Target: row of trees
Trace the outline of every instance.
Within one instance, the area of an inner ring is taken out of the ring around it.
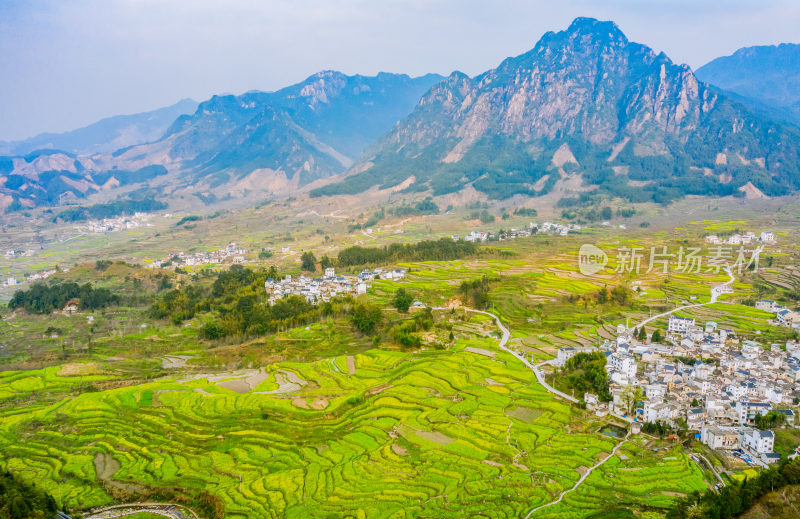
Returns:
[[[410,216],[433,214],[439,214],[440,209],[430,196],[414,205],[400,205],[391,209],[390,208],[390,213],[397,217]]]
[[[640,328],[635,328],[634,331],[633,336],[637,338],[641,342],[646,342],[647,338],[647,334],[646,330],[644,326]],[[653,333],[651,337],[651,342],[655,343],[659,343],[663,338],[661,333],[659,329],[656,329]]]
[[[105,288],[94,288],[88,283],[82,285],[72,282],[65,282],[49,286],[43,283],[36,283],[29,289],[16,291],[9,303],[10,309],[22,308],[32,314],[46,314],[64,308],[67,302],[73,299],[79,299],[79,308],[85,310],[92,310],[102,308],[119,303],[120,297]]]
[[[393,244],[382,247],[370,247],[354,246],[341,250],[337,257],[337,266],[342,267],[358,266],[372,264],[382,264],[403,261],[419,261],[450,260],[473,256],[479,251],[478,245],[473,242],[468,242],[461,240],[457,241],[447,238],[436,240],[426,240],[414,243],[402,244]]]
[[[673,426],[666,422],[660,421],[655,422],[645,422],[641,424],[641,428],[642,432],[662,438],[669,435],[677,432]]]
[[[167,203],[150,198],[141,200],[121,200],[108,203],[76,207],[71,207],[60,212],[53,220],[56,221],[60,220],[66,222],[84,221],[90,219],[98,219],[111,218],[123,215],[132,215],[137,212],[149,212],[167,209]]]
[[[755,478],[747,478],[740,482],[734,482],[720,489],[719,493],[709,490],[702,494],[696,492],[680,501],[676,507],[666,516],[670,519],[691,519],[696,518],[719,519],[727,519],[736,517],[750,509],[760,498],[769,493],[779,490],[788,485],[800,485],[800,457],[792,460],[783,459],[779,464],[771,466],[763,470]]]

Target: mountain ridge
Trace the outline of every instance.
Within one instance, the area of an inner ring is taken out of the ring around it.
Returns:
[[[696,74],[699,78],[721,89],[752,109],[773,118],[785,121],[800,126],[800,44],[784,43],[777,45],[763,45],[740,48],[731,55],[717,58],[696,70]]]
[[[173,120],[159,140],[115,149],[112,153],[86,155],[49,151],[28,156],[0,157],[0,208],[25,207],[55,203],[64,197],[81,199],[100,191],[139,182],[139,171],[160,173],[146,180],[158,183],[157,195],[198,194],[204,203],[224,197],[256,192],[285,193],[315,180],[340,173],[352,164],[365,146],[386,131],[413,108],[421,94],[442,78],[434,73],[414,78],[404,74],[381,73],[375,76],[349,75],[330,70],[317,73],[297,84],[272,92],[253,91],[240,95],[216,95],[198,105],[192,113],[181,115]],[[95,176],[103,179],[114,178],[115,182],[101,185],[94,181]],[[153,183],[139,188],[154,190]]]
[[[0,142],[0,154],[21,156],[45,149],[60,150],[75,154],[109,153],[121,148],[160,139],[171,123],[181,114],[193,112],[199,103],[191,99],[185,98],[176,103],[159,109],[132,114],[117,115],[101,119],[96,122],[80,128],[60,133],[46,132],[20,141]]]
[[[635,201],[655,200],[663,203],[688,194],[743,195],[738,189],[749,182],[773,196],[799,188],[797,133],[771,121],[763,120],[705,83],[699,82],[688,66],[675,64],[666,55],[641,44],[630,42],[615,23],[579,17],[564,31],[546,33],[529,52],[505,59],[496,67],[472,78],[456,72],[424,94],[414,111],[367,151],[364,158],[341,181],[311,191],[312,196],[355,194],[373,186],[390,188],[413,176],[417,179],[405,192],[424,192],[437,196],[472,186],[492,198],[504,199],[514,195],[541,196],[572,174],[581,174],[588,188]],[[565,143],[577,158],[577,167],[557,167],[552,164],[553,155]]]

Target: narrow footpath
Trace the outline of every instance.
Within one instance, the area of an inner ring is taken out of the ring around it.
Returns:
[[[512,355],[522,362],[533,371],[537,379],[548,391],[568,400],[572,402],[577,402],[578,400],[571,396],[557,390],[545,383],[543,375],[538,368],[550,361],[548,361],[534,365],[526,358],[521,354],[507,347],[506,345],[511,336],[510,331],[505,327],[497,316],[489,312],[463,307],[465,311],[482,314],[492,318],[502,332],[502,336],[498,345],[500,349]],[[618,443],[607,456],[591,467],[579,479],[572,487],[562,492],[556,500],[539,506],[530,511],[524,518],[528,519],[537,511],[556,504],[562,501],[565,495],[577,489],[582,483],[593,471],[601,466],[608,460],[613,457],[621,446],[628,441],[630,433],[629,431],[624,440]],[[440,310],[445,309],[444,307],[436,307],[432,310]]]

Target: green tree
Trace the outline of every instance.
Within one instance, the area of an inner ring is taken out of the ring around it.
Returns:
[[[220,338],[224,336],[225,330],[219,325],[213,321],[209,321],[204,324],[202,331],[203,336],[208,339],[214,340]]]
[[[658,343],[662,341],[662,336],[660,330],[656,329],[653,333],[651,337],[651,342],[656,343]]]
[[[301,257],[301,266],[302,270],[312,272],[316,272],[316,259],[315,255],[311,252],[304,252]]]
[[[357,301],[354,307],[352,321],[355,327],[361,332],[365,334],[372,333],[376,327],[382,320],[382,311],[378,306],[364,301]]]
[[[643,325],[639,330],[638,339],[641,342],[646,342],[647,338],[647,334],[645,329]]]
[[[760,430],[773,429],[782,426],[786,420],[786,415],[774,411],[770,411],[764,415],[758,414],[755,418],[755,426]]]
[[[414,299],[412,295],[403,288],[399,288],[396,292],[394,297],[392,300],[392,305],[399,311],[403,313],[407,313]]]
[[[333,262],[332,261],[327,255],[323,255],[321,259],[320,260],[320,266],[323,271],[328,268],[333,266]]]

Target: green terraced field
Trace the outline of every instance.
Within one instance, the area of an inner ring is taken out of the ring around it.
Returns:
[[[348,322],[329,320],[242,342],[205,342],[197,335],[201,317],[181,325],[149,321],[143,308],[119,308],[97,315],[92,333],[84,317],[50,316],[2,319],[0,331],[20,353],[8,362],[28,362],[28,349],[42,348],[43,369],[0,373],[0,465],[49,490],[60,502],[78,510],[110,503],[141,489],[182,488],[195,495],[205,491],[222,499],[228,517],[404,517],[522,517],[538,506],[554,501],[615,446],[617,441],[596,433],[602,421],[547,394],[524,365],[496,347],[493,324],[484,316],[450,320],[450,328],[435,328],[429,333],[450,349],[405,351],[384,342],[378,350],[370,338],[356,333]],[[513,331],[512,344],[543,360],[561,346],[587,344],[614,337],[615,325],[679,306],[684,301],[707,302],[709,287],[728,278],[710,273],[630,276],[613,274],[613,265],[594,276],[578,276],[575,252],[590,237],[608,251],[620,246],[647,246],[674,238],[696,240],[706,228],[719,232],[731,226],[723,222],[700,222],[683,229],[630,238],[604,231],[561,239],[543,236],[498,245],[513,256],[496,255],[456,261],[410,263],[406,281],[377,281],[369,298],[385,306],[401,285],[426,304],[441,305],[460,297],[459,283],[486,275],[493,279],[489,306]],[[561,502],[532,514],[535,518],[658,517],[681,496],[707,488],[706,477],[679,446],[655,452],[641,436],[630,440]],[[746,337],[761,329],[763,342],[785,338],[781,329],[765,331],[767,315],[744,305],[719,303],[682,313],[735,328]],[[58,360],[60,339],[42,337],[51,323],[63,329],[73,347],[67,363],[98,362],[98,372],[64,376]],[[762,293],[755,283],[761,278],[786,283],[794,279],[791,271],[774,269],[736,279],[733,303]],[[595,305],[590,298],[600,289],[638,282],[628,305]],[[169,354],[193,354],[184,371],[144,370]],[[400,235],[376,232],[375,245],[429,235],[421,224]],[[374,239],[354,233],[343,245]],[[249,248],[267,242],[267,234],[250,240]],[[93,333],[92,351],[77,348]],[[467,346],[491,352],[493,356],[467,351]],[[452,328],[456,344],[444,340]]]
[[[474,337],[448,350],[411,353],[371,350],[355,356],[355,373],[350,375],[344,356],[307,363],[282,362],[265,368],[268,375],[256,388],[241,394],[218,385],[242,374],[177,378],[82,395],[31,409],[3,409],[0,439],[1,464],[47,489],[72,508],[85,508],[112,502],[108,489],[118,485],[176,486],[195,491],[206,490],[224,501],[227,517],[474,517],[520,517],[536,506],[553,500],[580,478],[579,468],[591,466],[615,446],[614,440],[591,432],[597,429],[587,415],[551,398],[519,361],[497,349],[495,339]],[[613,497],[628,506],[669,506],[675,498],[662,492],[684,493],[705,488],[702,474],[677,450],[669,454],[672,460],[641,454],[633,443],[623,448],[633,462],[623,463],[614,457],[560,505],[545,509],[537,517],[590,517],[589,504]],[[28,392],[44,374],[10,375],[6,391]],[[268,394],[288,378],[304,383],[298,390]],[[494,352],[493,357],[463,350],[467,345]],[[662,493],[657,500],[646,499],[657,480]],[[667,471],[672,477],[666,483],[657,476]]]

